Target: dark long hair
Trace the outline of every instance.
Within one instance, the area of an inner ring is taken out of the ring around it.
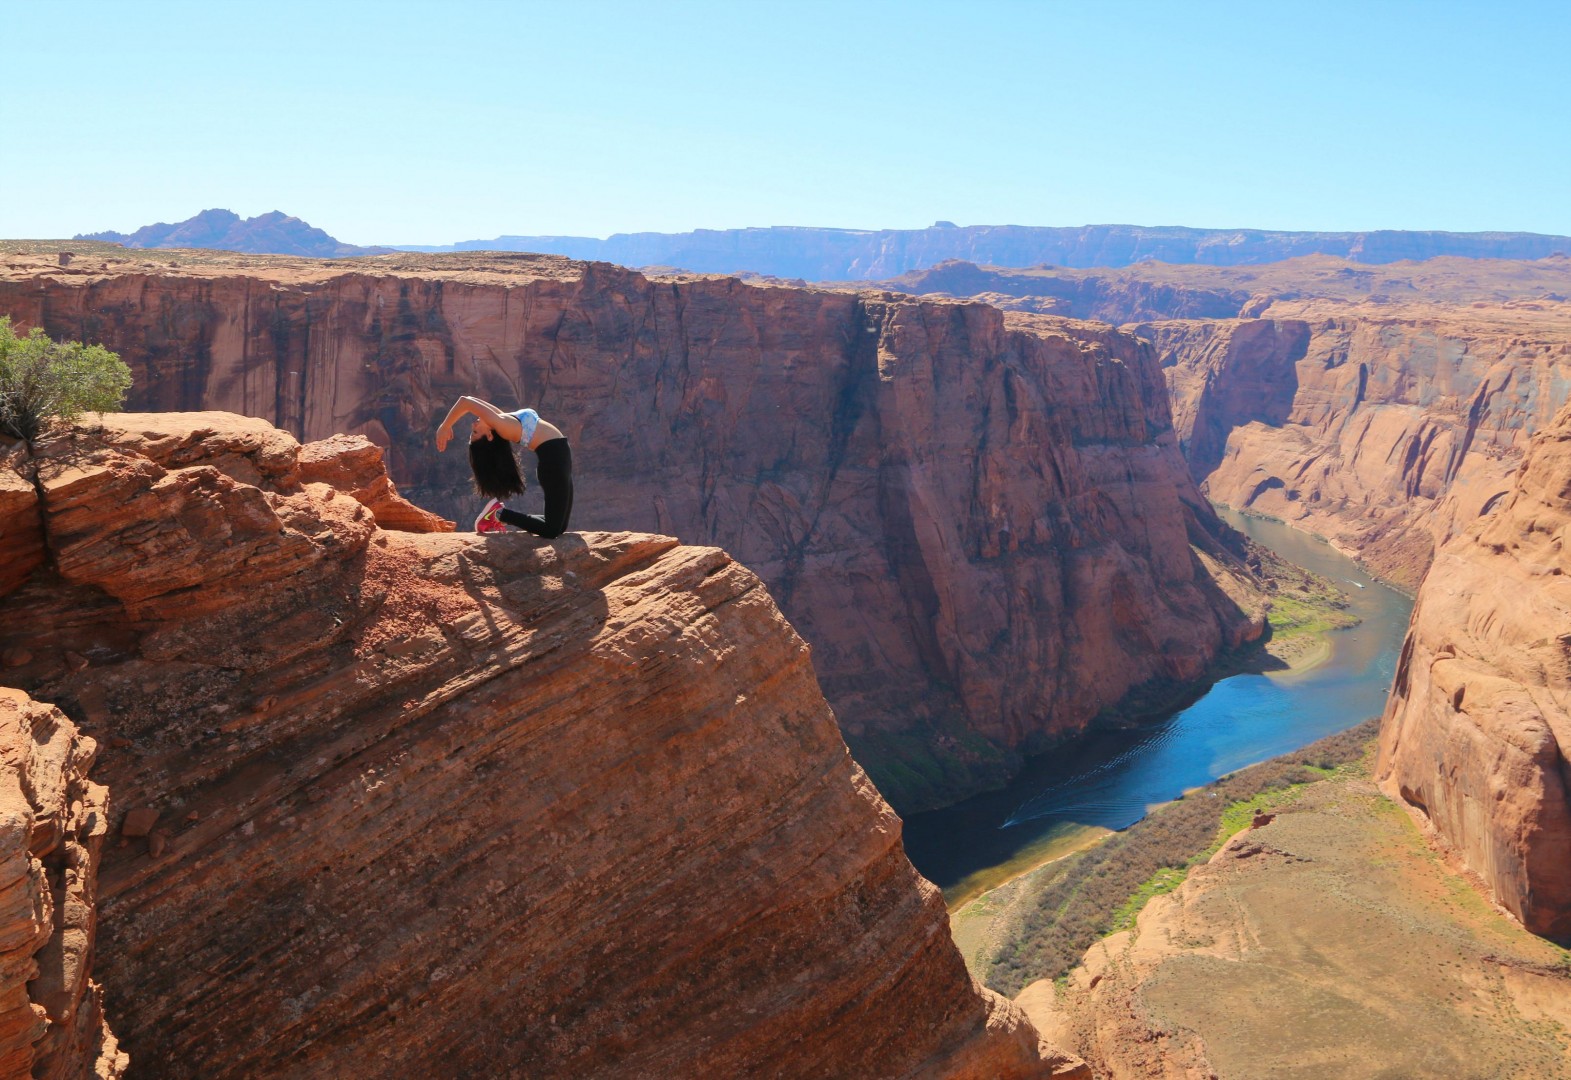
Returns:
[[[511,495],[520,494],[525,490],[525,481],[520,472],[511,442],[499,435],[494,434],[488,438],[473,439],[468,443],[469,458],[476,488],[480,494],[498,499],[505,499]]]

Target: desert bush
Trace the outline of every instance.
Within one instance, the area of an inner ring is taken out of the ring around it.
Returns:
[[[20,338],[11,327],[9,317],[0,317],[0,433],[32,441],[48,420],[72,421],[84,411],[118,411],[132,382],[130,369],[112,352],[98,345],[53,341],[38,327]]]

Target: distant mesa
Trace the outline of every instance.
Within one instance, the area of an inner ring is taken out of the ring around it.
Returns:
[[[928,269],[954,259],[989,267],[1119,268],[1150,263],[1226,266],[1257,265],[1305,256],[1330,255],[1366,265],[1449,256],[1522,260],[1547,259],[1571,250],[1571,237],[1517,232],[1444,232],[1432,231],[1306,232],[1123,225],[1050,226],[960,225],[945,219],[919,229],[853,229],[781,226],[668,233],[618,233],[605,238],[552,235],[504,235],[449,244],[364,247],[345,244],[298,218],[276,211],[245,220],[225,209],[209,209],[181,223],[149,225],[128,234],[109,231],[76,235],[73,239],[114,242],[130,248],[184,248],[331,258],[410,252],[514,251],[557,255],[636,268],[666,268],[701,273],[752,274],[789,281],[829,282],[878,281]]]
[[[143,227],[130,234],[109,231],[76,235],[73,239],[117,243],[130,248],[214,249],[257,254],[277,254],[324,258],[386,254],[395,250],[387,247],[367,247],[345,244],[298,218],[274,211],[246,219],[226,209],[207,209],[177,224],[160,223]]]
[[[929,228],[868,230],[780,226],[676,233],[621,233],[605,238],[507,235],[440,246],[397,245],[406,251],[529,251],[635,267],[678,267],[692,272],[733,274],[748,271],[767,276],[812,281],[874,281],[898,276],[956,259],[986,266],[1020,268],[1046,264],[1068,268],[1117,268],[1152,262],[1219,266],[1254,265],[1311,255],[1330,255],[1369,265],[1448,256],[1526,260],[1542,259],[1571,248],[1571,237],[1515,232],[1449,232],[1429,231],[1307,232],[1122,225],[1051,227],[1000,225],[958,226],[942,219]]]

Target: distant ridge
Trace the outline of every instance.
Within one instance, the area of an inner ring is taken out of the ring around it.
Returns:
[[[109,231],[76,235],[73,239],[113,242],[132,248],[181,248],[212,249],[261,254],[280,254],[324,258],[344,257],[390,253],[396,249],[385,247],[363,247],[343,243],[300,219],[275,211],[245,219],[226,209],[209,209],[177,224],[160,223],[143,227],[130,234]]]
[[[802,227],[777,227],[666,233],[615,234],[606,239],[563,236],[506,236],[439,247],[400,245],[400,250],[428,252],[478,250],[532,251],[634,266],[669,266],[697,272],[727,273],[750,272],[816,281],[880,280],[919,270],[953,259],[1000,267],[1051,265],[1072,268],[1121,267],[1144,261],[1225,266],[1274,262],[1302,255],[1327,254],[1371,265],[1448,256],[1529,260],[1571,251],[1571,237],[1509,232],[1462,233],[1431,231],[1306,232],[1100,225],[1074,227],[956,226],[942,221],[929,228],[905,230],[860,230]]]

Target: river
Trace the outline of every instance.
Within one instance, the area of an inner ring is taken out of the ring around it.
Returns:
[[[1318,539],[1279,523],[1219,510],[1226,521],[1291,562],[1332,579],[1348,593],[1352,612],[1363,620],[1355,627],[1330,633],[1329,656],[1308,670],[1236,675],[1216,682],[1200,700],[1164,719],[1131,730],[1097,733],[1032,761],[1009,786],[944,809],[905,819],[905,851],[919,872],[941,887],[951,909],[1035,866],[1092,843],[1111,830],[1127,828],[1159,804],[1237,769],[1296,749],[1382,712],[1411,609],[1411,599],[1371,578],[1352,561]]]

